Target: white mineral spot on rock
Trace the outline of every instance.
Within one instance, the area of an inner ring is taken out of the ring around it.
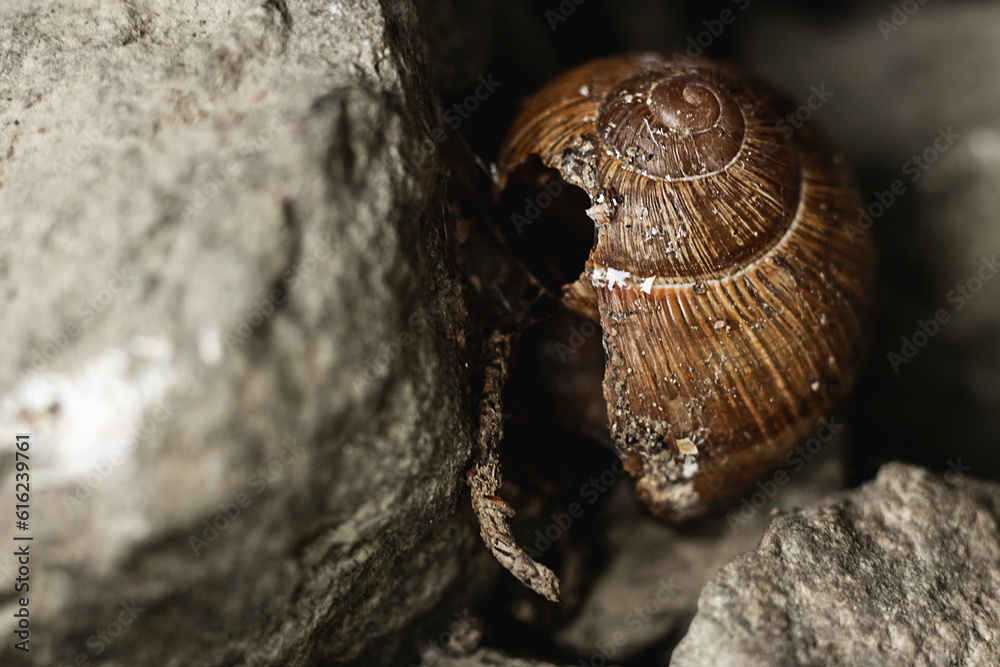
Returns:
[[[125,349],[115,348],[108,350],[75,374],[47,372],[27,377],[22,384],[0,398],[0,428],[9,433],[29,431],[35,436],[33,446],[39,454],[35,468],[37,476],[33,480],[39,488],[66,481],[87,473],[113,456],[127,456],[150,427],[143,422],[147,411],[163,405],[164,420],[171,410],[162,401],[176,380],[173,365],[173,346],[164,338],[141,337],[132,339]]]

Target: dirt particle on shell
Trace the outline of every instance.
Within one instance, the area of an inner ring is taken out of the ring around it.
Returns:
[[[688,437],[677,439],[676,444],[681,455],[698,455],[698,450],[693,441]]]

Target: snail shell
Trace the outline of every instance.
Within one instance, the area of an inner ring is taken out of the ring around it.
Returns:
[[[781,121],[795,107],[764,85],[711,62],[672,59],[657,53],[596,60],[558,77],[530,99],[508,133],[498,158],[498,190],[503,190],[517,168],[535,156],[564,181],[585,191],[592,205],[585,211],[596,227],[593,245],[580,278],[563,287],[562,304],[579,314],[599,320],[605,356],[603,390],[611,438],[627,470],[637,479],[637,495],[661,518],[686,519],[727,502],[783,461],[789,451],[808,437],[848,389],[866,350],[873,289],[874,253],[870,234],[849,241],[841,227],[861,203],[842,160],[809,123],[797,129]]]

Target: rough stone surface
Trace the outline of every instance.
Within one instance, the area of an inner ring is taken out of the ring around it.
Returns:
[[[303,665],[329,661],[367,665],[398,664],[460,604],[463,593],[496,571],[459,496],[470,444],[465,313],[455,279],[443,259],[443,179],[433,151],[413,151],[433,115],[420,70],[416,17],[410,2],[73,1],[8,0],[0,9],[0,305],[6,330],[0,341],[1,496],[13,498],[13,433],[33,432],[30,534],[34,535],[30,594],[32,664],[68,664],[81,657],[110,665]],[[2,633],[12,637],[14,559],[2,558]],[[13,665],[20,655],[7,640],[0,647],[0,662]],[[12,520],[0,528],[0,541],[10,545]],[[94,633],[110,629],[111,643]]]
[[[724,512],[681,527],[668,525],[650,516],[638,503],[628,485],[617,487],[601,522],[606,526],[599,538],[610,555],[608,566],[602,570],[572,623],[558,633],[557,642],[566,650],[584,659],[600,656],[607,660],[630,661],[671,637],[680,635],[696,613],[698,597],[704,584],[723,566],[739,554],[752,550],[757,544],[772,512],[811,505],[833,491],[843,488],[843,449],[845,430],[839,430],[830,441],[810,443],[817,453],[792,454],[788,464],[769,476]]]
[[[771,665],[1000,665],[1000,485],[957,475],[942,478],[916,467],[889,463],[871,483],[830,497],[815,507],[774,517],[756,550],[726,565],[705,587],[691,628],[672,656],[671,667]]]

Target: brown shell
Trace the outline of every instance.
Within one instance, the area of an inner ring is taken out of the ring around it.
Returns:
[[[595,242],[580,279],[563,288],[563,303],[575,312],[600,319],[605,355],[604,390],[611,436],[626,467],[637,480],[637,494],[659,517],[683,519],[728,501],[780,463],[791,449],[808,437],[850,385],[865,352],[873,289],[874,253],[870,234],[849,240],[842,228],[861,203],[841,159],[809,123],[796,130],[783,119],[794,107],[763,84],[708,61],[675,60],[659,54],[640,54],[593,61],[558,77],[528,101],[502,145],[498,163],[498,187],[502,190],[514,170],[533,155],[592,198],[587,214],[596,226]]]

